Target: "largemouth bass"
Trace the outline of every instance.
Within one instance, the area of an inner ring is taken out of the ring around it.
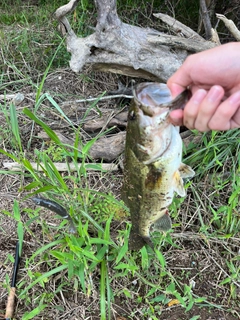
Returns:
[[[133,93],[133,99],[129,109],[125,151],[124,170],[124,181],[122,191],[123,200],[130,210],[132,225],[129,242],[129,250],[138,250],[148,243],[152,247],[152,242],[150,238],[150,229],[155,229],[165,231],[171,229],[171,220],[168,214],[168,207],[172,202],[175,192],[183,198],[186,194],[183,182],[183,178],[189,178],[194,176],[194,171],[188,166],[181,162],[182,156],[182,141],[179,131],[179,127],[174,126],[170,123],[168,115],[171,110],[183,108],[188,99],[188,92],[187,90],[174,99],[171,96],[170,91],[165,84],[157,83],[142,83],[136,87]]]

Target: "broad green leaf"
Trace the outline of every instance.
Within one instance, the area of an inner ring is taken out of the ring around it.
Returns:
[[[127,241],[124,241],[124,244],[121,248],[116,259],[116,265],[120,262],[125,255],[128,250],[128,246]]]
[[[30,312],[29,311],[25,313],[24,314],[22,320],[28,320],[32,319],[36,316],[48,306],[47,304],[41,304]]]
[[[106,272],[107,274],[106,261],[104,260],[103,259],[101,263],[100,278],[100,304],[101,316],[101,320],[106,320],[106,303],[105,299],[106,293]]]
[[[142,269],[144,270],[148,269],[149,265],[149,261],[148,254],[146,247],[144,247],[146,246],[142,247],[140,251],[141,253],[141,257]]]
[[[165,258],[164,257],[160,251],[156,249],[155,248],[155,252],[162,268],[165,268],[166,264]]]
[[[16,108],[14,104],[12,103],[10,103],[10,112],[11,128],[14,135],[17,143],[20,150],[21,151],[22,151],[21,136],[20,138],[19,130],[19,126],[17,117]]]

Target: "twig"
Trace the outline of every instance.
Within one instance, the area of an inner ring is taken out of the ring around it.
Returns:
[[[62,103],[61,106],[63,105],[66,106],[66,105],[75,103],[92,102],[98,100],[96,101],[101,101],[106,100],[118,98],[125,98],[132,99],[133,97],[133,95],[117,94],[118,95],[113,95],[105,96],[98,98],[99,97],[92,98],[88,98],[76,100],[68,101]]]

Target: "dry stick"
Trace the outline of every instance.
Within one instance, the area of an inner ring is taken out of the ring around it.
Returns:
[[[209,16],[207,7],[206,2],[205,0],[200,0],[200,5],[202,17],[205,30],[206,34],[206,39],[209,40],[210,40],[212,36],[212,31],[211,33],[212,27],[211,22]]]
[[[61,163],[55,162],[54,165],[58,171],[62,172],[70,170],[71,171],[77,171],[77,169],[83,164],[79,163],[78,162],[77,166],[73,163]],[[104,171],[118,171],[118,165],[117,165],[113,163],[90,163],[92,166],[97,165],[101,165],[101,169]],[[4,162],[3,165],[4,168],[12,171],[16,171],[23,170],[23,166],[20,164],[16,162]],[[32,167],[32,168],[39,171],[43,171],[44,166],[45,167],[43,163],[36,163],[32,162],[30,163]],[[88,168],[85,169],[88,171],[100,171],[92,167]]]
[[[15,259],[13,273],[11,284],[10,292],[8,298],[7,306],[6,309],[5,318],[6,320],[10,320],[12,318],[14,310],[14,305],[16,289],[15,284],[16,286],[16,281],[18,268],[20,260],[19,247],[19,241],[17,241],[15,253]]]
[[[232,20],[227,19],[224,15],[220,14],[216,14],[217,18],[223,21],[225,25],[237,41],[240,41],[240,30],[238,30],[238,29]]]
[[[61,105],[65,105],[76,103],[88,102],[92,102],[97,100],[99,101],[112,99],[123,98],[132,99],[133,97],[133,95],[121,94],[114,94],[116,95],[111,95],[100,97],[86,98],[75,100],[63,102],[62,101]],[[15,98],[16,96],[16,94],[9,94],[3,95],[4,94],[0,95],[0,100],[11,100]],[[35,93],[30,93],[25,96],[28,97],[35,96]]]
[[[92,102],[97,100],[100,101],[111,99],[122,98],[132,99],[133,97],[133,95],[117,94],[118,95],[113,95],[105,96],[98,98],[89,98],[74,100],[67,101],[62,103],[61,106],[75,103]]]

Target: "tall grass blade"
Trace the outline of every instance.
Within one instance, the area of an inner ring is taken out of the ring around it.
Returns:
[[[45,71],[42,79],[36,93],[36,102],[38,101],[42,91],[43,87],[44,84],[49,71],[52,64],[60,48],[64,42],[65,40],[65,39],[64,37],[58,46],[54,54],[53,55],[51,60]]]
[[[10,105],[10,118],[12,131],[14,135],[16,142],[20,151],[21,153],[22,151],[22,146],[21,139],[19,131],[19,125],[17,115],[16,108],[14,104],[12,102]]]
[[[100,276],[101,274],[100,283],[100,306],[101,316],[101,320],[106,320],[106,272],[107,274],[106,266],[106,262],[104,259],[101,263],[101,267]]]

